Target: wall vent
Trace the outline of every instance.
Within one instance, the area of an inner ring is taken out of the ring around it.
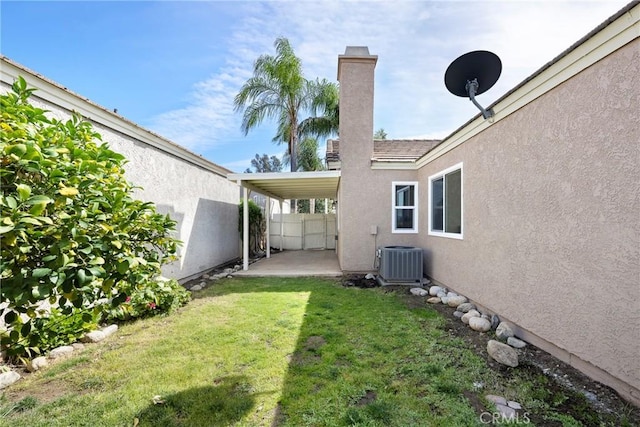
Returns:
[[[402,246],[385,246],[378,249],[379,277],[385,282],[401,282],[420,283],[423,277],[423,253],[422,248]]]

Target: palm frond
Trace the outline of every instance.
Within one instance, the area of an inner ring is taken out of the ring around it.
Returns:
[[[245,135],[251,130],[258,126],[266,119],[274,120],[277,124],[277,132],[272,141],[279,143],[287,143],[292,170],[296,170],[298,141],[308,136],[324,137],[337,133],[338,125],[338,92],[337,85],[326,80],[308,80],[304,78],[301,60],[296,56],[287,38],[279,38],[274,41],[275,55],[265,54],[258,57],[254,64],[254,75],[246,81],[234,99],[234,110],[243,113],[241,128]],[[310,113],[311,117],[300,122],[300,115]]]

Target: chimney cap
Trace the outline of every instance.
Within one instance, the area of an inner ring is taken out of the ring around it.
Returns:
[[[367,46],[346,46],[345,52],[344,56],[361,56],[365,57],[370,56],[369,50]]]
[[[367,46],[347,46],[345,50],[345,54],[338,55],[338,81],[340,80],[341,70],[341,65],[343,61],[356,62],[372,62],[374,66],[377,62],[378,56],[376,55],[371,55]]]

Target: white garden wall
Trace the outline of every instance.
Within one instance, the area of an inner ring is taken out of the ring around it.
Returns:
[[[230,171],[207,160],[69,91],[55,83],[7,59],[2,57],[0,92],[5,93],[18,75],[24,77],[29,86],[38,89],[31,98],[31,104],[50,111],[51,115],[59,119],[68,119],[75,110],[92,122],[104,141],[115,151],[124,155],[129,161],[125,168],[127,180],[143,189],[136,191],[136,198],[155,203],[159,212],[168,214],[178,222],[176,237],[184,243],[179,252],[180,260],[164,267],[163,273],[168,277],[186,281],[209,269],[239,257],[238,209],[239,188],[236,184],[227,180],[226,175]]]

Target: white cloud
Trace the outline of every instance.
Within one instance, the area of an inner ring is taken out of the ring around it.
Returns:
[[[509,2],[503,1],[481,2],[392,1],[242,2],[243,14],[231,33],[218,40],[229,48],[226,62],[207,80],[195,83],[186,107],[157,116],[151,127],[181,144],[200,152],[239,138],[240,115],[233,112],[233,98],[241,85],[251,74],[253,62],[260,54],[273,53],[273,42],[278,36],[288,37],[301,60],[308,78],[320,77],[335,81],[338,55],[349,45],[367,45],[372,54],[379,56],[376,72],[375,128],[384,127],[390,137],[409,137],[418,135],[444,137],[479,112],[468,100],[450,95],[444,86],[443,79],[446,68],[456,57],[471,50],[486,49],[500,55],[504,72],[495,87],[478,98],[480,104],[490,104],[579,39],[626,4],[626,0],[583,2]],[[254,152],[266,152],[264,146],[256,146]]]
[[[206,80],[194,83],[193,88],[188,97],[188,103],[182,108],[166,112],[155,117],[148,126],[155,131],[184,146],[197,152],[201,152],[224,145],[237,133],[240,126],[240,116],[234,112],[233,100],[240,87],[250,75],[250,70],[229,64],[225,66]]]

